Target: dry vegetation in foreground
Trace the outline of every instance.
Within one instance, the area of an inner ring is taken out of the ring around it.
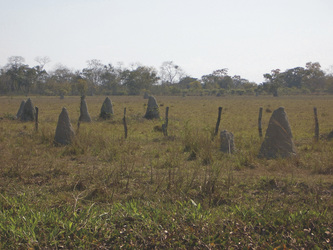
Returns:
[[[67,97],[63,100],[53,97],[31,97],[35,105],[39,107],[39,131],[35,132],[33,123],[22,123],[13,119],[23,97],[0,97],[0,166],[0,248],[121,248],[244,248],[279,249],[290,248],[299,249],[304,248],[331,249],[333,240],[333,141],[313,141],[314,129],[313,106],[318,107],[320,134],[328,134],[333,128],[333,96],[257,97],[157,97],[162,118],[166,107],[170,107],[168,137],[164,137],[160,129],[164,119],[151,121],[143,119],[146,101],[141,97],[125,97],[111,97],[115,113],[110,121],[99,121],[98,117],[104,97],[86,97],[93,123],[82,123],[73,144],[65,147],[54,147],[53,141],[57,120],[63,106],[67,108],[75,130],[79,114],[80,97]],[[258,136],[257,123],[259,106],[264,108],[263,127],[265,132],[272,111],[280,106],[284,106],[289,119],[298,153],[297,157],[289,159],[266,160],[256,158],[262,141]],[[219,138],[212,139],[219,105],[223,107],[220,130],[225,129],[234,133],[237,153],[233,155],[224,154],[219,151]],[[122,121],[123,107],[127,107],[128,137],[125,141]]]

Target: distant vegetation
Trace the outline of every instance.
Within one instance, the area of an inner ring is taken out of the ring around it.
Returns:
[[[29,94],[54,96],[99,95],[140,95],[146,92],[157,95],[224,95],[228,94],[237,95],[271,94],[275,95],[284,94],[333,93],[333,73],[324,73],[319,62],[307,62],[305,68],[301,67],[292,68],[283,72],[277,68],[268,73],[264,74],[265,81],[261,83],[255,83],[243,78],[239,75],[229,76],[227,68],[217,69],[210,74],[204,75],[199,79],[186,74],[182,68],[171,61],[163,62],[159,70],[152,67],[135,64],[127,68],[120,64],[116,66],[111,64],[104,65],[100,61],[95,59],[87,61],[87,67],[81,70],[73,71],[63,65],[59,65],[52,71],[47,72],[43,67],[51,60],[47,57],[39,57],[35,59],[38,65],[31,67],[24,63],[25,59],[19,55],[8,58],[8,63],[0,69],[0,94],[4,95]]]

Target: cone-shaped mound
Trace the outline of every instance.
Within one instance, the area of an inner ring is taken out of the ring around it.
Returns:
[[[280,158],[278,157],[284,158],[296,155],[296,151],[295,146],[293,140],[291,129],[289,123],[286,112],[285,112],[283,106],[274,111],[270,119],[263,143],[262,143],[259,155],[259,157],[268,158],[268,159],[275,158]]]
[[[159,108],[155,98],[153,96],[149,96],[147,109],[144,118],[149,119],[159,119],[160,117],[159,112]]]
[[[16,115],[16,118],[19,119],[20,119],[21,115],[22,115],[24,106],[26,102],[27,101],[23,100],[22,101],[20,105],[19,109]]]
[[[227,153],[234,153],[236,149],[235,150],[234,137],[233,133],[229,132],[225,130],[220,133],[220,142],[221,140],[220,149],[221,151]]]
[[[29,99],[25,102],[22,113],[20,116],[20,120],[23,121],[34,121],[35,119],[35,109],[33,104],[30,98],[27,98]]]
[[[63,108],[61,113],[60,114],[58,119],[58,123],[56,129],[55,136],[54,140],[55,144],[62,145],[67,145],[71,143],[73,139],[75,134],[69,118],[68,112],[66,108]]]
[[[87,104],[85,100],[85,96],[83,96],[81,97],[80,110],[80,114],[79,121],[82,122],[91,122],[91,118],[89,114]]]
[[[112,103],[109,97],[106,97],[106,98],[103,103],[101,109],[100,118],[105,119],[110,119],[112,114],[113,114],[113,108]]]

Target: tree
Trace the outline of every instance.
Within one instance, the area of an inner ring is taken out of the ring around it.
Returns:
[[[8,58],[8,62],[6,66],[6,68],[12,68],[16,69],[23,65],[24,65],[25,59],[21,56],[12,56]]]
[[[96,89],[102,84],[102,75],[103,75],[105,71],[105,67],[101,62],[101,61],[96,59],[92,59],[87,61],[88,67],[83,69],[82,72],[82,74],[87,81],[88,83],[88,92],[91,96],[92,95],[94,94]]]
[[[0,70],[0,94],[5,94],[11,91],[11,81],[10,77],[6,74],[6,70],[3,68],[1,69]]]
[[[28,95],[32,87],[36,82],[38,74],[35,68],[30,68],[26,65],[21,65],[21,66],[15,69],[13,68],[8,70],[7,73],[12,81],[13,86],[12,90],[16,90],[21,91]]]
[[[218,83],[218,79],[212,74],[208,74],[210,75],[203,75],[201,78],[201,82],[203,83],[203,87],[206,89],[214,89],[219,87]]]
[[[284,72],[283,74],[284,86],[287,87],[291,88],[293,87],[297,88],[301,88],[304,82],[306,75],[307,74],[305,69],[301,67],[295,67],[297,68],[290,69]]]
[[[231,89],[233,86],[233,81],[231,77],[229,76],[224,76],[223,78],[218,81],[218,83],[220,87],[220,88],[227,89]]]
[[[313,63],[308,61],[305,68],[301,67],[297,67],[289,69],[281,73],[279,69],[271,71],[271,74],[263,74],[267,81],[263,85],[264,88],[275,95],[277,92],[278,88],[282,87],[289,88],[307,89],[313,92],[316,90],[323,89],[327,88],[327,77],[321,69],[321,65],[317,62]]]
[[[273,96],[277,97],[278,95],[278,89],[282,86],[283,82],[283,79],[281,74],[280,73],[280,69],[274,69],[276,70],[271,70],[271,74],[266,73],[265,75],[264,73],[264,77],[266,80],[266,86],[268,86],[268,92],[272,93],[273,95]]]
[[[55,69],[56,70],[51,71],[45,78],[44,83],[42,82],[38,83],[39,87],[38,91],[40,91],[47,95],[64,95],[68,93],[72,90],[71,94],[78,94],[78,92],[75,87],[76,80],[80,77],[80,73],[78,72],[74,72],[64,65],[58,64]]]
[[[219,69],[214,71],[213,72],[212,74],[217,77],[219,78],[223,78],[227,76],[228,74],[228,68],[221,68],[223,69]]]
[[[321,66],[319,62],[311,63],[313,62],[309,62],[307,63],[306,64],[306,76],[304,82],[306,83],[304,83],[312,92],[316,90],[317,89],[323,89],[325,86],[325,73],[321,70]]]
[[[89,81],[94,85],[96,86],[102,84],[102,75],[104,72],[104,66],[101,62],[101,61],[96,59],[92,59],[87,61],[88,67],[83,69],[82,72],[85,78]]]
[[[325,87],[328,93],[329,93],[333,94],[333,65],[330,65],[328,69],[326,70],[327,72],[325,79]]]
[[[27,95],[28,95],[32,87],[36,82],[38,75],[36,68],[31,68],[27,65],[24,64],[25,59],[23,57],[19,56],[13,56],[8,58],[8,62],[6,66],[5,66],[7,78],[9,86],[9,90],[13,92],[16,91],[21,91]]]
[[[87,90],[87,85],[88,87],[87,81],[84,79],[77,79],[76,83],[75,84],[76,89],[79,93],[81,96],[85,94]]]
[[[102,89],[109,91],[111,91],[114,95],[118,94],[118,89],[120,88],[121,84],[121,76],[122,72],[121,68],[116,68],[111,64],[109,64],[104,66],[104,71],[102,75],[101,76],[101,85]]]
[[[127,69],[122,72],[122,78],[124,82],[124,86],[126,86],[128,90],[128,94],[133,95],[138,95],[143,90],[148,90],[150,89],[152,85],[156,84],[159,79],[159,78],[155,69],[151,67],[141,66],[139,66],[135,69],[131,70]]]
[[[239,75],[234,75],[232,78],[233,83],[233,87],[236,88],[245,88],[245,86],[248,86],[249,82],[247,79],[241,78],[241,76]]]
[[[193,81],[189,83],[189,89],[194,91],[197,90],[202,89],[202,86],[200,82],[198,81]]]
[[[37,74],[35,86],[35,92],[39,94],[43,94],[43,89],[45,89],[45,86],[47,81],[49,77],[48,73],[40,66],[36,66],[34,67],[35,69]]]
[[[241,86],[244,88],[246,93],[253,93],[257,87],[257,84],[253,82],[249,82],[249,81],[245,83]]]
[[[62,83],[66,82],[68,83],[73,82],[73,79],[75,79],[75,74],[67,67],[63,65],[59,64],[58,64],[53,72],[50,73],[51,77],[51,79],[58,83]]]
[[[185,74],[181,67],[173,63],[175,62],[171,61],[166,61],[164,62],[163,62],[160,68],[160,78],[163,84],[171,85],[176,83],[180,81],[180,79],[184,77]]]
[[[211,88],[211,86],[216,86],[220,88],[227,89],[229,89],[233,87],[233,81],[231,77],[229,76],[228,75],[228,70],[227,68],[223,68],[221,69],[216,70],[211,74],[202,76],[202,82],[205,88]]]
[[[185,76],[187,77],[183,77],[179,82],[177,85],[178,86],[181,88],[186,89],[190,88],[190,84],[193,82],[197,81],[197,78],[189,77],[191,76]]]
[[[51,59],[50,58],[46,56],[42,57],[39,56],[35,58],[35,60],[38,64],[39,62],[39,66],[42,71],[44,67],[47,63],[51,62]]]

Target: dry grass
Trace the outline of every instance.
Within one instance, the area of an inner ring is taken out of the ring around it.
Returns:
[[[38,205],[36,211],[63,207],[85,211],[91,206],[99,206],[99,211],[116,209],[117,204],[131,204],[131,202],[143,202],[143,206],[155,206],[170,219],[167,209],[172,210],[177,203],[187,204],[192,202],[201,206],[200,215],[208,214],[206,229],[216,228],[227,223],[230,227],[229,233],[239,226],[219,220],[219,213],[233,214],[232,223],[243,223],[249,227],[251,219],[242,214],[245,211],[252,211],[263,216],[267,210],[272,212],[267,221],[277,219],[281,211],[292,214],[305,210],[312,211],[327,211],[326,218],[332,218],[333,149],[332,142],[322,140],[318,142],[313,141],[314,129],[313,107],[317,106],[321,134],[328,134],[333,128],[333,96],[265,97],[157,97],[162,118],[166,107],[170,107],[168,137],[164,137],[160,129],[164,119],[151,121],[143,119],[146,101],[141,97],[116,97],[111,97],[114,107],[115,114],[109,122],[97,119],[105,97],[86,97],[88,107],[93,123],[82,123],[73,144],[65,147],[54,147],[53,141],[57,120],[63,106],[69,111],[70,118],[75,129],[79,115],[79,97],[66,97],[63,101],[55,97],[32,97],[34,105],[39,107],[39,132],[34,132],[34,123],[23,123],[10,119],[15,115],[23,97],[0,97],[0,148],[0,191],[2,195],[0,207],[4,208],[7,203],[4,199],[24,197],[24,203],[30,206]],[[257,122],[259,107],[264,107],[263,126],[265,132],[271,113],[265,111],[273,110],[284,105],[289,119],[298,152],[298,157],[291,159],[265,160],[256,158],[262,141],[258,138]],[[219,150],[219,139],[211,140],[219,106],[223,106],[222,119],[220,128],[233,132],[238,152],[234,155],[222,154]],[[304,241],[298,245],[279,238],[275,238],[275,246],[286,244],[290,247],[311,246],[304,235]],[[232,246],[231,239],[225,243],[215,240],[211,246],[206,239],[197,237],[196,243],[203,242],[210,247]],[[311,238],[318,246],[325,247],[332,236],[316,235]],[[128,137],[125,141],[122,120],[124,107],[127,108]],[[152,247],[157,245],[147,245],[150,235],[142,241],[138,240],[132,245],[138,247]],[[181,223],[174,225],[180,229],[165,228],[169,231],[176,230],[187,230],[185,224]],[[262,241],[256,245],[247,240],[241,243],[251,247],[262,246]],[[126,238],[118,237],[114,244],[127,242]],[[327,222],[326,229],[320,229],[332,232],[332,222]],[[52,240],[47,240],[39,247],[50,246]],[[178,241],[180,245],[192,247],[187,241]],[[251,237],[258,237],[256,230],[252,228]],[[175,241],[161,246],[176,246]],[[203,236],[212,237],[211,233],[204,231]],[[193,218],[193,224],[201,223],[199,219]],[[296,229],[287,229],[280,234],[285,234]],[[7,246],[15,247],[15,241],[11,241]],[[102,238],[94,235],[95,240],[103,242]],[[264,241],[270,241],[268,236],[262,235]],[[32,243],[24,243],[28,246],[36,246]],[[82,237],[79,242],[86,246]],[[238,210],[243,212],[236,216]]]

